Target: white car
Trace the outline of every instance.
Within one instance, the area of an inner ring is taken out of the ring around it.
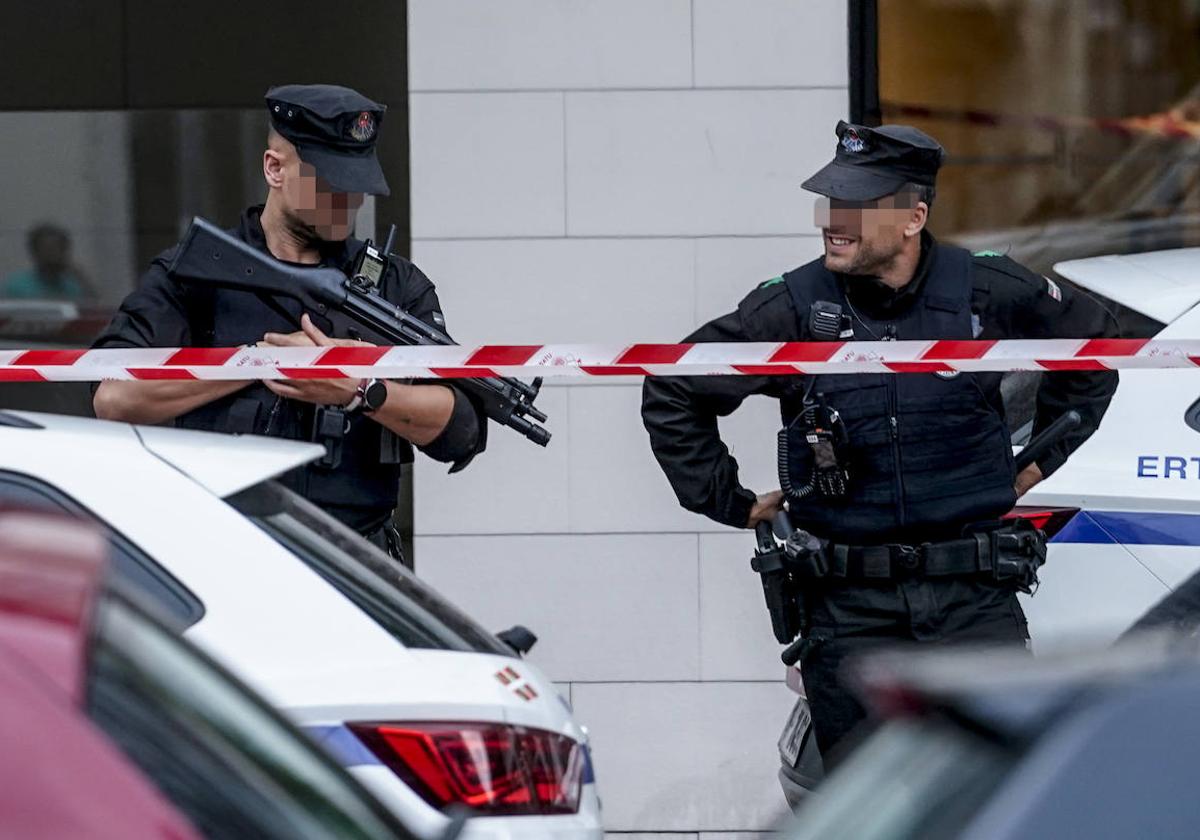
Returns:
[[[1120,371],[1120,384],[1100,427],[1071,457],[1063,467],[1020,500],[1024,511],[1060,509],[1036,595],[1022,597],[1035,647],[1045,647],[1079,637],[1104,640],[1117,636],[1159,599],[1200,568],[1200,370],[1125,370]],[[1090,258],[1057,264],[1055,270],[1070,281],[1163,326],[1156,339],[1200,339],[1200,247],[1132,255]]]
[[[324,745],[416,831],[429,837],[440,834],[456,807],[469,807],[474,815],[463,836],[481,838],[555,837],[599,840],[603,833],[585,732],[547,678],[384,554],[270,478],[321,455],[321,448],[310,444],[124,424],[22,412],[0,412],[0,503],[48,506],[101,522],[110,532],[116,577],[157,608],[189,638],[232,670]]]

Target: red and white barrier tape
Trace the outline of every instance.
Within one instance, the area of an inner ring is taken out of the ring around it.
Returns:
[[[1041,371],[1200,367],[1200,340],[1086,339],[1043,340],[660,344],[610,345],[523,345],[296,348],[169,348],[77,350],[0,350],[0,381],[205,380],[332,378],[448,378],[501,376],[578,378],[604,376],[750,375],[860,373],[938,373],[1027,370]]]
[[[986,126],[1020,126],[1050,131],[1077,130],[1095,130],[1124,137],[1153,136],[1185,140],[1200,139],[1200,122],[1188,118],[1180,108],[1159,113],[1122,118],[1097,118],[1010,114],[978,110],[949,108],[905,103],[883,102],[881,108],[889,116],[913,117]]]

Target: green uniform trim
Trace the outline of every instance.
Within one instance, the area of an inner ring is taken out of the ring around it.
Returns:
[[[766,281],[759,285],[758,289],[765,289],[785,282],[782,276],[777,276]]]
[[[995,250],[981,250],[973,254],[974,257],[1001,257],[1006,256],[1002,253]]]

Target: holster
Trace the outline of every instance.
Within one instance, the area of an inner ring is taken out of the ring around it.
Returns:
[[[751,568],[760,575],[763,591],[775,638],[782,644],[788,644],[803,630],[804,620],[803,592],[799,582],[793,575],[790,568],[790,560],[784,547],[776,543],[767,524],[761,522],[756,530],[759,544],[751,563]]]
[[[316,406],[313,415],[313,424],[311,434],[311,441],[324,445],[326,451],[324,456],[316,462],[315,466],[333,471],[340,466],[344,439],[349,427],[347,412],[340,408],[323,406]]]

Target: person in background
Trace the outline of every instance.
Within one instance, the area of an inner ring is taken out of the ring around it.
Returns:
[[[85,301],[96,298],[94,290],[85,274],[72,262],[70,236],[66,230],[54,224],[44,223],[31,228],[27,236],[27,247],[33,264],[31,268],[12,273],[5,279],[2,295],[3,299]]]

